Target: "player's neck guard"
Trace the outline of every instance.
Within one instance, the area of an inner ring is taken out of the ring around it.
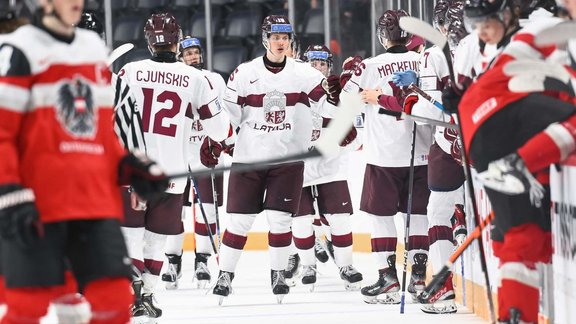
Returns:
[[[161,52],[155,52],[152,59],[153,61],[160,62],[172,63],[177,61],[176,53],[172,52],[163,51]]]

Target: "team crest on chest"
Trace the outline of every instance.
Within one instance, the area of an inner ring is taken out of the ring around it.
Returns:
[[[275,90],[266,94],[263,99],[263,105],[265,114],[265,118],[266,122],[274,124],[279,124],[284,122],[286,115],[286,98],[285,94]]]
[[[319,114],[315,112],[311,112],[312,114],[312,120],[313,128],[311,141],[315,141],[320,137],[323,119]]]
[[[56,103],[57,116],[59,121],[68,134],[76,138],[94,138],[96,129],[96,118],[92,91],[88,83],[79,76],[72,80],[68,80],[61,85],[58,91],[58,97]]]
[[[198,132],[202,131],[203,129],[202,125],[199,120],[195,120],[192,125],[192,130]]]

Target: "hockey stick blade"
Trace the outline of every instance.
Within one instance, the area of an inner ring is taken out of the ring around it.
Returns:
[[[545,29],[539,32],[535,37],[535,44],[538,46],[544,46],[558,44],[562,44],[566,43],[571,39],[576,39],[576,21],[566,21],[560,23],[556,25]]]
[[[341,149],[339,145],[353,126],[353,119],[358,115],[363,104],[359,93],[352,93],[342,92],[340,96],[340,103],[338,111],[327,127],[323,132],[322,136],[315,142],[315,148],[309,151],[288,156],[267,160],[260,161],[253,163],[239,164],[213,169],[193,170],[189,172],[185,172],[169,175],[170,179],[182,178],[190,176],[199,178],[204,177],[208,177],[212,174],[219,174],[227,171],[242,172],[260,170],[269,168],[273,164],[277,164],[304,160],[316,157],[325,156],[330,156],[337,153]]]
[[[429,41],[437,46],[442,49],[447,45],[447,41],[446,37],[429,24],[417,18],[405,16],[400,18],[399,24],[402,29],[408,32],[419,36]]]
[[[109,56],[106,62],[107,66],[111,66],[117,59],[128,52],[134,48],[134,45],[131,43],[126,43],[119,46],[112,51]]]
[[[397,111],[393,111],[382,108],[379,109],[379,114],[389,115],[400,119],[404,119],[416,122],[419,122],[436,126],[444,127],[449,129],[458,130],[458,125],[452,124],[445,122],[420,116],[407,114],[403,112]]]

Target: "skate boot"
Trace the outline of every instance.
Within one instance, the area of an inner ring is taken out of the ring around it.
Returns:
[[[478,174],[478,177],[485,187],[510,195],[515,195],[529,192],[531,201],[534,206],[540,207],[541,201],[544,195],[544,187],[538,182],[527,168],[521,157],[516,153],[512,153],[500,159],[489,163],[487,170]]]
[[[162,275],[161,279],[165,282],[165,286],[167,290],[173,290],[178,288],[178,279],[180,279],[182,275],[181,272],[181,263],[182,255],[170,254],[165,254],[168,259],[168,268],[166,272]]]
[[[315,238],[315,242],[314,249],[316,258],[322,263],[326,263],[327,262],[329,258],[327,253],[320,239],[319,238]]]
[[[399,294],[400,286],[395,265],[396,261],[396,255],[392,255],[388,257],[389,268],[379,270],[379,278],[377,282],[369,286],[364,287],[360,290],[365,302],[371,304],[381,303],[384,304],[400,304],[400,298]]]
[[[158,307],[157,302],[155,298],[153,293],[146,293],[142,294],[142,302],[148,312],[148,316],[152,319],[153,318],[159,318],[162,314],[162,310]]]
[[[294,287],[296,285],[296,281],[300,273],[300,269],[302,266],[300,262],[300,258],[298,254],[290,254],[288,260],[288,265],[284,272],[284,277],[286,281],[286,282],[290,287]]]
[[[468,233],[467,232],[466,221],[465,217],[464,206],[460,204],[456,204],[454,213],[450,220],[452,227],[454,240],[456,246],[460,246],[464,241]]]
[[[424,292],[417,297],[417,300],[422,303],[421,310],[426,313],[433,314],[448,314],[457,312],[457,308],[454,301],[455,295],[453,288],[452,273],[450,273],[444,283],[437,288],[432,291],[428,292]]]
[[[355,269],[352,265],[349,265],[344,267],[339,268],[340,278],[345,281],[345,290],[351,291],[360,289],[363,278],[362,274]]]
[[[334,249],[332,241],[328,240],[326,240],[326,249],[330,257],[334,260],[335,260],[334,251]]]
[[[149,314],[143,302],[142,295],[143,280],[132,281],[132,286],[134,293],[134,303],[131,307],[131,313],[132,319],[131,323],[135,324],[148,323],[149,321]]]
[[[305,285],[309,285],[310,289],[310,293],[314,291],[314,284],[316,283],[317,277],[317,270],[316,265],[307,265],[303,266],[302,280],[302,284]]]
[[[417,295],[421,294],[425,287],[426,271],[426,267],[428,255],[421,253],[416,253],[414,256],[414,262],[412,266],[411,276],[409,284],[407,290],[412,296],[414,301],[416,301]]]
[[[204,289],[209,283],[211,279],[211,276],[207,265],[207,261],[211,254],[196,253],[195,264],[195,275],[194,277],[197,282],[197,288]]]
[[[288,294],[290,289],[286,283],[283,270],[271,270],[271,285],[273,294],[276,295],[278,304],[281,304],[284,296]]]
[[[218,279],[213,289],[213,294],[218,296],[218,304],[221,306],[225,297],[229,296],[232,291],[231,283],[234,277],[234,273],[221,270],[219,274]]]

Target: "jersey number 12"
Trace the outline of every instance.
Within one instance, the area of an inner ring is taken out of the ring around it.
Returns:
[[[169,101],[172,105],[162,109],[155,113],[152,119],[153,120],[152,133],[173,137],[175,137],[176,133],[177,124],[172,124],[170,123],[166,126],[163,125],[163,119],[170,119],[176,116],[180,111],[182,100],[176,92],[166,90],[161,92],[156,98],[154,95],[154,89],[150,88],[142,88],[144,97],[143,108],[143,114],[142,119],[144,132],[150,132],[150,124],[153,102],[165,103]]]

